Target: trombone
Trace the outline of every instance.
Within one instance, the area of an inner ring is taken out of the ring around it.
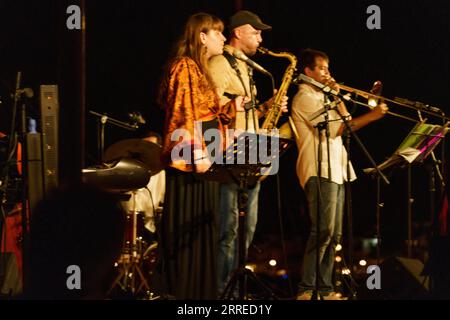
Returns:
[[[446,121],[450,121],[450,118],[442,114],[428,110],[395,100],[390,99],[368,92],[354,88],[341,84],[339,84],[339,88],[350,93],[353,93],[362,97],[366,99],[376,99],[398,105],[417,111],[428,114],[432,116],[440,118]],[[407,116],[396,113],[391,111],[387,111],[388,114],[405,119],[411,121],[416,122],[420,122],[420,121]],[[367,107],[372,108],[370,105],[356,101],[352,99],[352,101],[356,103]]]

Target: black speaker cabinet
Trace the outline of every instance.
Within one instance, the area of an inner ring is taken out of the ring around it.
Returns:
[[[366,282],[361,284],[359,298],[363,300],[367,299],[386,300],[423,300],[430,299],[429,284],[430,280],[429,276],[423,274],[424,269],[424,265],[420,260],[396,256],[385,259],[380,265],[381,279],[381,289],[375,289],[369,290],[366,286]],[[368,278],[372,275],[368,274]]]

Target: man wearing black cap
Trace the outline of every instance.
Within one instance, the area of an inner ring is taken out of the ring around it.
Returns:
[[[264,115],[270,105],[273,98],[259,105],[255,104],[256,90],[252,78],[253,69],[243,61],[234,58],[233,54],[237,49],[248,57],[254,56],[262,40],[262,31],[270,31],[272,27],[262,22],[260,18],[252,12],[243,10],[236,13],[230,18],[229,27],[229,44],[225,46],[223,55],[219,55],[212,58],[209,63],[210,74],[216,86],[222,105],[239,96],[245,96],[252,104],[244,111],[237,111],[233,128],[253,132],[257,132],[259,128],[258,119]],[[220,219],[218,265],[218,285],[219,291],[223,291],[231,273],[237,267],[238,201],[238,185],[234,183],[220,185]],[[259,181],[255,186],[251,186],[248,190],[247,217],[246,222],[246,251],[252,240],[256,228],[258,208],[258,197],[260,186]],[[287,97],[283,97],[282,110],[287,112]]]

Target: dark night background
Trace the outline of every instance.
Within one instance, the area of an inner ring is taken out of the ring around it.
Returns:
[[[86,52],[86,166],[97,163],[96,140],[96,119],[87,114],[88,110],[103,112],[119,120],[126,121],[128,112],[136,110],[141,112],[153,130],[161,132],[163,115],[155,101],[161,71],[172,46],[189,14],[201,11],[210,12],[225,20],[239,7],[254,11],[264,22],[273,26],[273,30],[263,34],[263,46],[273,51],[286,51],[297,53],[299,49],[310,47],[327,52],[331,59],[330,69],[337,81],[368,92],[376,79],[384,83],[383,97],[392,98],[398,96],[427,103],[450,113],[449,89],[450,85],[450,2],[446,0],[420,1],[304,1],[270,0],[164,1],[112,0],[108,1],[86,0],[87,33]],[[20,69],[23,73],[23,85],[33,88],[36,93],[40,84],[58,84],[63,69],[68,67],[64,62],[61,41],[65,34],[79,32],[65,30],[65,12],[58,1],[0,0],[0,94],[3,102],[0,108],[0,124],[3,131],[9,131],[11,102],[7,91],[14,87],[15,73]],[[296,147],[292,146],[282,157],[279,176],[284,233],[282,237],[295,252],[306,235],[307,223],[302,192],[295,175]],[[382,195],[385,203],[381,219],[383,250],[388,254],[393,253],[405,254],[404,244],[407,229],[406,184],[405,170],[398,170],[390,177],[391,185],[382,187]],[[364,175],[361,170],[371,165],[359,147],[352,140],[351,153],[359,179],[352,184],[353,206],[353,230],[356,238],[375,236],[375,181]],[[387,115],[384,119],[361,130],[358,134],[377,164],[384,161],[396,148],[415,123]],[[280,247],[279,238],[280,228],[277,210],[276,177],[270,177],[264,182],[260,196],[260,214],[255,243],[261,250],[272,240],[275,247]],[[424,223],[430,220],[427,163],[413,167],[412,191],[414,196],[413,213],[415,238],[426,235],[427,229]],[[288,63],[287,59],[257,56],[253,58],[273,73],[278,87]],[[370,30],[366,28],[367,6],[377,4],[381,9],[381,30]],[[132,133],[110,125],[106,129],[106,145],[131,137]],[[264,100],[270,96],[270,81],[258,75],[259,99]],[[392,111],[415,117],[403,107],[389,105]],[[60,93],[70,89],[70,80],[59,87]],[[436,118],[429,118],[429,123],[440,123]],[[300,264],[300,256],[295,256],[295,263]],[[290,98],[296,92],[291,85]],[[356,114],[367,111],[358,107]],[[67,129],[75,123],[65,123]],[[60,136],[61,145],[66,140]],[[442,153],[439,146],[437,156]]]

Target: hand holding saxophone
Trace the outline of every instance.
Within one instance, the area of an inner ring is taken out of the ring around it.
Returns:
[[[274,89],[274,93],[272,97],[264,103],[262,104],[263,108],[263,110],[260,109],[260,111],[264,113],[276,102],[276,98],[278,90],[276,89]],[[288,96],[284,95],[283,95],[280,100],[279,102],[280,110],[284,113],[288,111]]]
[[[235,99],[236,111],[241,112],[245,111],[245,105],[250,102],[251,102],[251,98],[246,96],[237,96]]]

